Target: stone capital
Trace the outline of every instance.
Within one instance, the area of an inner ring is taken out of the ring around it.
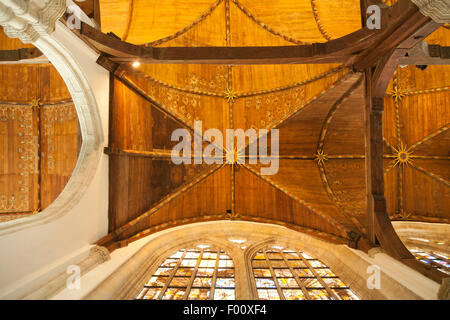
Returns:
[[[109,252],[107,248],[102,246],[98,246],[96,245],[90,249],[89,257],[95,258],[100,264],[109,260],[110,260],[110,256]]]
[[[31,43],[37,40],[40,36],[47,35],[54,31],[56,21],[63,15],[66,9],[66,0],[48,0],[43,6],[42,1],[38,2],[34,0],[4,0],[0,5],[0,23],[8,37],[20,39],[23,43]]]

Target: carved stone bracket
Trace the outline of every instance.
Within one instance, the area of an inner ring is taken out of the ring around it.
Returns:
[[[422,14],[429,17],[434,21],[438,23],[450,23],[450,0],[411,0],[419,9]]]
[[[3,0],[0,4],[0,25],[2,25],[7,36],[11,38],[18,38],[24,43],[31,43],[37,40],[40,36],[49,34],[54,31],[56,21],[63,15],[66,9],[66,0],[48,0],[42,8],[42,3],[35,3],[34,1],[18,0]]]

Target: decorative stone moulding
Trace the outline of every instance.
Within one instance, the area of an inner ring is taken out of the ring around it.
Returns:
[[[450,23],[450,0],[411,0],[419,9],[422,14],[429,17],[437,23]]]
[[[31,43],[37,40],[40,36],[49,34],[54,31],[56,21],[63,15],[66,9],[66,0],[48,0],[41,9],[36,2],[21,0],[3,0],[0,4],[0,24],[3,25],[4,30],[8,37],[20,39],[23,43]]]

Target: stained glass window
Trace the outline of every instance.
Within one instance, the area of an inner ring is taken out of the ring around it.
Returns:
[[[325,264],[318,260],[303,252],[296,250],[283,249],[282,247],[275,246],[258,251],[254,256],[252,260],[252,268],[254,277],[255,285],[259,299],[264,300],[304,300],[308,299],[319,300],[328,300],[332,299],[339,300],[357,300],[358,298],[343,281],[336,276]]]
[[[235,300],[235,288],[234,267],[233,262],[229,256],[223,251],[209,248],[207,245],[201,245],[196,248],[179,250],[164,261],[154,273],[137,297],[137,299],[187,300]]]
[[[450,275],[450,262],[449,257],[445,255],[440,253],[430,252],[426,252],[422,250],[416,249],[410,249],[411,253],[416,257],[416,259],[426,264],[431,265],[437,268],[437,270]]]

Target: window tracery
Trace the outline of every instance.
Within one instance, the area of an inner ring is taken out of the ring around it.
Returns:
[[[322,262],[301,251],[288,249],[276,246],[273,246],[268,248],[259,250],[252,258],[252,267],[254,282],[257,293],[257,297],[262,300],[303,300],[307,299],[318,300],[318,299],[325,300],[332,299],[341,300],[356,300],[359,298]]]
[[[189,300],[235,300],[235,292],[234,265],[231,258],[223,250],[210,248],[208,245],[200,245],[196,248],[179,250],[167,258],[163,262],[154,273],[136,299]]]

